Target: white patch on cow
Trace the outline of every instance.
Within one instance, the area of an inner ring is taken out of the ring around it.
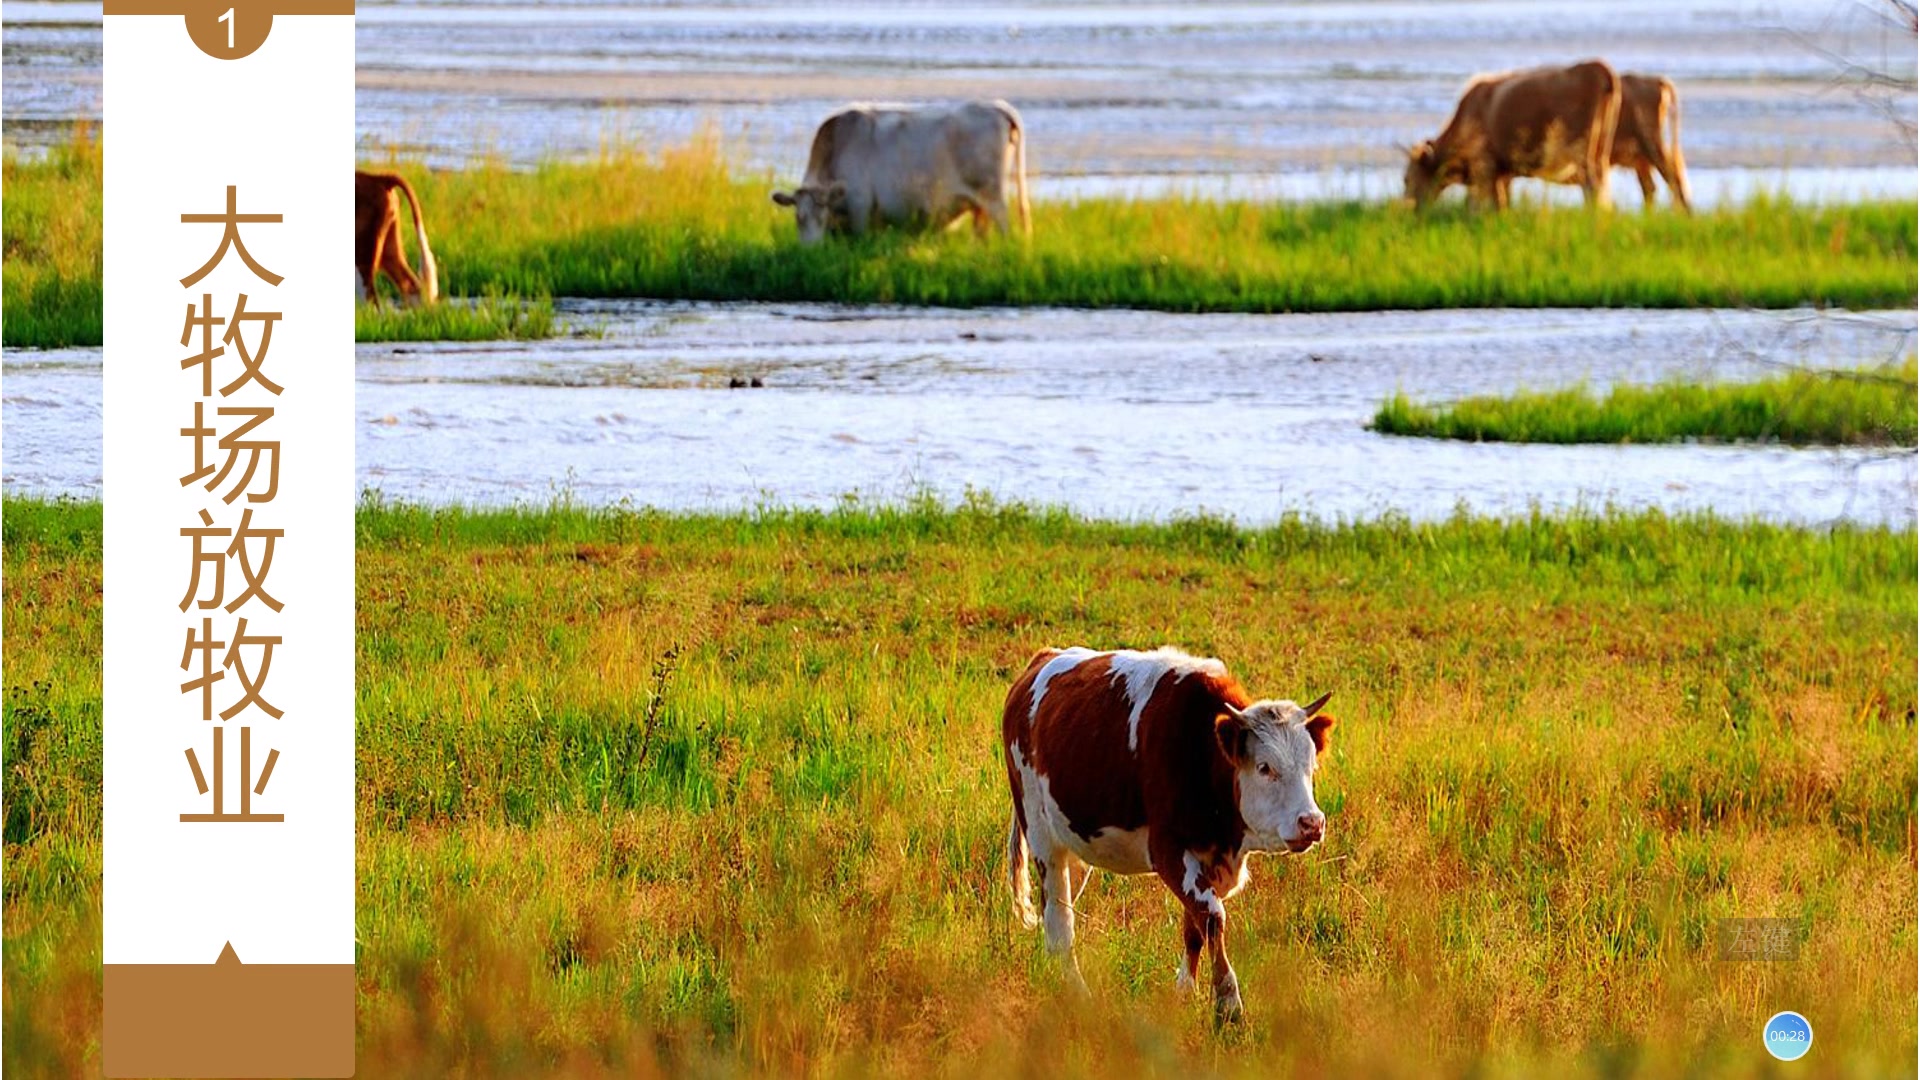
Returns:
[[[1183,892],[1192,899],[1206,907],[1209,912],[1216,916],[1224,917],[1224,906],[1211,887],[1200,888],[1203,871],[1201,864],[1195,855],[1190,851],[1183,854],[1183,861],[1186,871],[1182,885]]]
[[[1076,835],[1072,836],[1074,850],[1082,860],[1093,866],[1123,875],[1135,875],[1151,873],[1152,869],[1148,845],[1148,830],[1144,827],[1132,830],[1105,827],[1083,842]]]
[[[1035,676],[1030,692],[1031,701],[1029,719],[1030,723],[1035,720],[1048,685],[1053,678],[1098,655],[1096,651],[1082,647],[1076,646],[1064,650],[1049,660]]]
[[[1122,680],[1131,708],[1128,721],[1128,744],[1130,751],[1138,751],[1138,727],[1144,711],[1162,677],[1172,672],[1176,682],[1197,671],[1224,677],[1226,669],[1219,659],[1194,657],[1171,647],[1163,647],[1149,652],[1119,650],[1109,655],[1110,678]]]
[[[1111,872],[1127,875],[1152,873],[1146,828],[1131,830],[1108,827],[1099,830],[1090,838],[1084,839],[1072,829],[1069,819],[1051,795],[1049,779],[1032,766],[1016,744],[1009,744],[1007,750],[1021,781],[1027,840],[1031,856],[1047,866],[1068,858]]]

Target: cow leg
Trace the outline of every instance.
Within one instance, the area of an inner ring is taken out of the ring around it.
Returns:
[[[1596,167],[1591,165],[1585,169],[1582,186],[1586,204],[1591,208],[1611,209],[1610,180],[1608,174],[1611,170],[1609,162],[1602,162]]]
[[[1470,207],[1486,209],[1498,209],[1502,205],[1501,189],[1504,178],[1493,169],[1477,164],[1469,165],[1467,178],[1468,202]]]
[[[403,303],[411,305],[423,299],[424,293],[421,282],[408,265],[402,235],[399,230],[397,213],[388,228],[382,268],[394,282],[401,295]]]
[[[1643,210],[1651,212],[1654,208],[1656,190],[1653,179],[1653,169],[1644,160],[1634,166],[1639,185],[1643,193]]]
[[[1244,1012],[1236,975],[1227,956],[1225,937],[1226,918],[1223,908],[1204,914],[1204,931],[1212,962],[1216,1015],[1223,1022],[1237,1021]]]
[[[1201,952],[1205,944],[1205,929],[1203,919],[1189,909],[1183,912],[1183,934],[1184,956],[1182,964],[1177,973],[1176,987],[1183,994],[1189,993],[1196,987]]]
[[[377,276],[382,266],[384,243],[389,230],[388,226],[384,224],[376,228],[367,264],[362,271],[362,276],[365,283],[368,301],[379,310],[383,305],[377,286]]]
[[[995,232],[1005,236],[1010,230],[1009,212],[1004,199],[996,198],[987,201],[984,206],[984,214]]]
[[[1083,992],[1086,988],[1072,951],[1075,921],[1072,906],[1072,857],[1065,851],[1054,851],[1049,858],[1040,861],[1044,911],[1045,940],[1049,951],[1059,957],[1068,982]]]
[[[1659,171],[1668,188],[1669,196],[1677,207],[1684,211],[1690,212],[1690,206],[1687,194],[1687,188],[1682,165],[1663,154],[1658,160]]]
[[[871,223],[872,209],[871,199],[866,197],[856,198],[850,191],[847,196],[846,209],[849,231],[854,235],[863,235],[868,231]]]

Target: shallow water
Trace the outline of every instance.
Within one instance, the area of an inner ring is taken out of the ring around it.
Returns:
[[[1027,118],[1036,198],[1169,188],[1270,199],[1370,195],[1396,190],[1397,147],[1436,133],[1472,73],[1603,54],[1623,69],[1664,72],[1682,88],[1684,145],[1703,203],[1781,187],[1802,198],[1916,197],[1913,147],[1896,136],[1886,110],[1912,119],[1914,95],[1864,99],[1829,83],[1835,67],[1816,47],[1877,68],[1912,73],[1913,40],[1889,34],[1848,0],[1622,0],[1605,4],[1488,0],[1250,4],[1101,4],[1041,0],[962,5],[861,2],[764,4],[368,3],[359,4],[357,125],[363,152],[376,157],[389,147],[443,165],[493,153],[517,162],[593,152],[612,139],[659,147],[712,130],[746,169],[795,179],[817,121],[846,100],[1008,97]],[[5,132],[9,141],[30,144],[63,134],[72,119],[99,116],[99,4],[38,0],[5,3]],[[1632,182],[1619,185],[1623,205],[1640,200]]]
[[[1063,504],[1100,517],[1159,518],[1205,510],[1259,523],[1293,510],[1322,516],[1445,515],[1461,506],[1493,514],[1602,504],[1697,509],[1783,521],[1911,523],[1916,513],[1914,453],[1740,446],[1576,447],[1482,445],[1382,437],[1362,428],[1382,399],[1399,389],[1426,400],[1580,382],[1652,381],[1678,374],[1740,379],[1800,366],[1883,360],[1913,347],[1914,311],[1851,316],[1799,312],[1496,311],[1254,316],[1028,310],[961,311],[797,305],[565,302],[564,317],[603,336],[547,342],[360,346],[357,363],[357,480],[394,498],[440,503],[544,502],[561,493],[589,502],[732,510],[764,503],[828,506],[845,496],[889,500],[927,490],[954,499],[975,488],[1004,499]],[[8,491],[97,492],[99,481],[99,358],[96,350],[5,354],[3,482]],[[759,378],[764,388],[727,388]]]

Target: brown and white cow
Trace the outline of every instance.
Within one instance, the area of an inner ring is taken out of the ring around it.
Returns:
[[[1454,184],[1466,185],[1471,203],[1497,208],[1506,206],[1511,179],[1520,176],[1581,186],[1588,205],[1611,206],[1609,174],[1622,97],[1620,79],[1605,62],[1593,60],[1566,67],[1546,67],[1478,77],[1469,82],[1451,120],[1439,136],[1411,148],[1404,178],[1406,196],[1421,208]]]
[[[863,233],[878,223],[944,229],[971,215],[977,233],[984,234],[990,225],[1004,233],[1009,227],[1008,193],[1015,195],[1022,233],[1031,234],[1025,158],[1025,133],[1019,113],[1007,102],[995,100],[940,107],[852,105],[830,117],[816,131],[803,184],[793,191],[774,191],[773,202],[794,210],[801,243],[814,244],[829,232]]]
[[[366,300],[378,306],[382,302],[375,286],[376,275],[384,271],[407,303],[435,304],[439,298],[438,267],[430,247],[422,208],[410,184],[399,174],[355,171],[355,246],[356,274]],[[398,198],[404,193],[413,217],[415,237],[421,251],[421,271],[418,278],[408,265],[401,231]]]
[[[1666,184],[1674,204],[1683,210],[1690,210],[1689,192],[1680,142],[1680,105],[1674,85],[1663,77],[1631,73],[1621,73],[1622,103],[1612,151],[1612,166],[1634,169],[1643,193],[1645,208],[1652,209],[1655,196],[1653,173],[1658,172]]]
[[[1325,837],[1326,818],[1314,800],[1313,777],[1334,720],[1320,713],[1330,694],[1302,707],[1289,700],[1253,700],[1218,659],[1194,657],[1171,648],[1103,652],[1079,647],[1038,652],[1007,695],[1002,726],[1013,806],[1007,844],[1008,872],[1015,910],[1029,928],[1038,923],[1030,898],[1029,857],[1040,871],[1046,941],[1076,985],[1084,986],[1072,954],[1076,869],[1083,889],[1093,866],[1125,875],[1156,874],[1183,905],[1184,960],[1177,981],[1183,991],[1194,986],[1202,947],[1210,950],[1216,1010],[1224,1019],[1238,1016],[1242,1008],[1237,979],[1225,951],[1225,902],[1248,883],[1248,857],[1255,852],[1304,852]]]

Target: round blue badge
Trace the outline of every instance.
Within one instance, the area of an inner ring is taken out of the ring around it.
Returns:
[[[1784,1061],[1797,1060],[1809,1051],[1813,1038],[1811,1026],[1805,1017],[1793,1011],[1781,1011],[1769,1018],[1763,1030],[1763,1038],[1766,1049],[1775,1058]]]

